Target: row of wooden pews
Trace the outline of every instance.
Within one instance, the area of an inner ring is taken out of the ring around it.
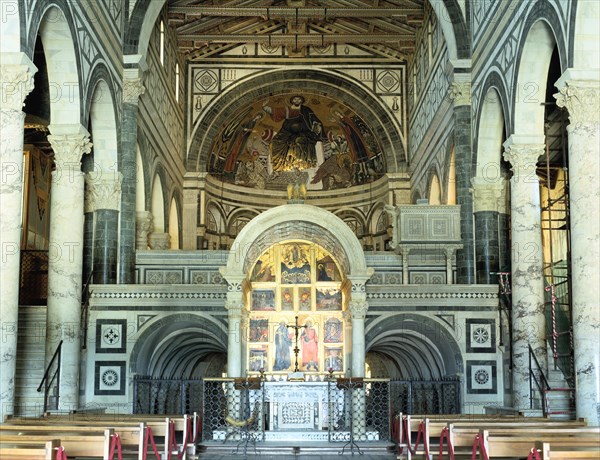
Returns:
[[[198,414],[179,416],[163,416],[122,414],[74,413],[62,415],[49,415],[39,418],[8,418],[0,427],[0,459],[44,459],[61,460],[65,454],[70,458],[83,457],[107,460],[134,459],[142,460],[148,458],[189,460],[196,452],[196,444],[199,439],[201,424]]]
[[[588,427],[584,420],[568,421],[559,421],[543,418],[516,416],[482,415],[430,415],[412,416],[400,414],[396,417],[394,431],[399,448],[399,459],[410,459],[414,456],[453,460],[458,458],[479,459],[521,458],[535,460],[600,459],[600,427]]]

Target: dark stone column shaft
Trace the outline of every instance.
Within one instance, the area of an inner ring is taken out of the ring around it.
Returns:
[[[96,211],[96,220],[94,240],[94,272],[93,279],[95,284],[115,284],[117,281],[118,225],[118,211],[109,209],[100,209]]]
[[[473,219],[473,198],[471,193],[472,163],[471,118],[471,108],[468,104],[454,107],[454,137],[456,180],[456,201],[461,207],[461,235],[464,249],[457,251],[457,268],[456,275],[458,284],[471,284],[475,283]]]
[[[494,211],[481,211],[475,213],[475,233],[476,267],[477,283],[482,284],[492,284],[496,283],[497,276],[489,274],[499,271],[499,250],[498,227],[498,213]]]
[[[121,187],[120,240],[120,258],[119,279],[121,284],[135,284],[135,255],[136,233],[136,152],[137,144],[137,126],[138,104],[123,102],[123,119],[121,149],[121,153],[119,157],[119,169],[123,176]]]
[[[500,213],[498,215],[498,235],[499,257],[499,271],[504,272],[510,272],[511,268],[511,260],[510,237],[509,230],[510,232],[510,217],[508,214]]]

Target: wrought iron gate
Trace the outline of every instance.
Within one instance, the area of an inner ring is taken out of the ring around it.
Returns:
[[[151,414],[189,414],[195,412],[200,412],[202,407],[202,379],[164,379],[148,377],[135,376],[134,381],[134,413]]]
[[[401,412],[405,414],[455,414],[460,413],[460,379],[444,379],[442,380],[402,380],[390,381],[390,396],[392,413],[395,414]]]

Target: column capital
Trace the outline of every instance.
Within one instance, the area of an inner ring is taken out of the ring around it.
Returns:
[[[88,173],[86,177],[87,188],[86,199],[90,203],[86,203],[91,211],[102,209],[119,210],[120,206],[121,188],[123,177],[121,173],[112,174]]]
[[[472,186],[471,191],[473,193],[474,203],[474,212],[489,211],[498,211],[498,204],[504,188],[504,184],[497,182],[488,182],[485,178],[476,177],[471,179]]]
[[[364,320],[369,306],[367,300],[351,300],[349,303],[349,310],[352,316],[352,320]]]
[[[67,168],[71,166],[77,165],[78,170],[80,169],[81,161],[83,154],[91,153],[92,145],[90,141],[90,136],[86,129],[79,125],[51,125],[48,130],[52,133],[47,137],[54,152],[54,160],[58,169]]]
[[[123,83],[123,102],[126,103],[137,104],[141,95],[145,93],[145,87],[143,84],[143,77],[136,77],[134,78],[124,78]]]
[[[154,232],[149,235],[150,248],[154,250],[170,250],[170,234],[165,232]]]
[[[244,303],[236,300],[227,300],[225,304],[225,308],[228,312],[228,317],[240,317],[241,319],[242,313],[245,307]]]
[[[600,83],[597,78],[597,74],[592,73],[575,69],[568,69],[559,79],[555,85],[560,91],[553,95],[557,101],[557,106],[568,109],[570,124],[572,128],[577,129],[587,124],[596,125],[600,124],[600,112],[599,108],[600,100]]]
[[[34,75],[37,71],[37,67],[33,63],[24,53],[2,53],[0,69],[0,110],[22,111],[26,97],[31,92],[34,87]]]
[[[471,81],[455,81],[450,84],[448,90],[448,95],[449,99],[453,102],[455,106],[471,106]]]
[[[543,155],[545,151],[545,146],[543,137],[533,136],[535,137],[517,136],[512,135],[504,144],[505,151],[502,157],[511,164],[514,175],[526,174],[527,170],[533,169],[535,175],[535,168],[538,161],[539,157]]]
[[[152,229],[153,217],[151,212],[147,211],[138,211],[136,214],[136,250],[146,250],[148,247],[148,236]]]
[[[366,283],[372,276],[374,272],[374,268],[369,267],[364,274],[353,275],[349,275],[347,278],[351,285],[351,290],[352,294],[362,293],[366,293]]]

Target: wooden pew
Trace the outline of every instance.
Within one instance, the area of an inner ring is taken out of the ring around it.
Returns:
[[[74,432],[55,432],[51,430],[16,431],[5,430],[0,426],[0,435],[2,442],[7,441],[13,441],[20,438],[22,441],[31,440],[37,442],[44,442],[55,439],[59,439],[59,445],[63,446],[68,456],[77,457],[81,456],[108,459],[108,455],[113,434],[111,430],[97,431],[89,431],[84,433]]]
[[[41,440],[31,439],[12,439],[2,436],[0,439],[0,458],[5,459],[12,459],[17,460],[21,459],[28,460],[55,460],[57,455],[57,450],[60,444],[58,439]]]
[[[554,439],[548,442],[538,441],[535,442],[535,447],[539,452],[541,460],[565,460],[588,459],[596,459],[600,458],[600,438],[596,437],[595,439],[580,439],[582,438],[564,440],[558,439]]]
[[[554,445],[554,442],[570,444],[574,442],[578,442],[582,445],[592,445],[595,443],[598,447],[598,432],[585,434],[583,433],[572,433],[572,436],[567,436],[563,433],[545,433],[542,431],[531,432],[528,434],[496,434],[487,430],[482,430],[483,441],[487,452],[490,458],[511,457],[519,456],[526,457],[537,441],[549,442]]]

